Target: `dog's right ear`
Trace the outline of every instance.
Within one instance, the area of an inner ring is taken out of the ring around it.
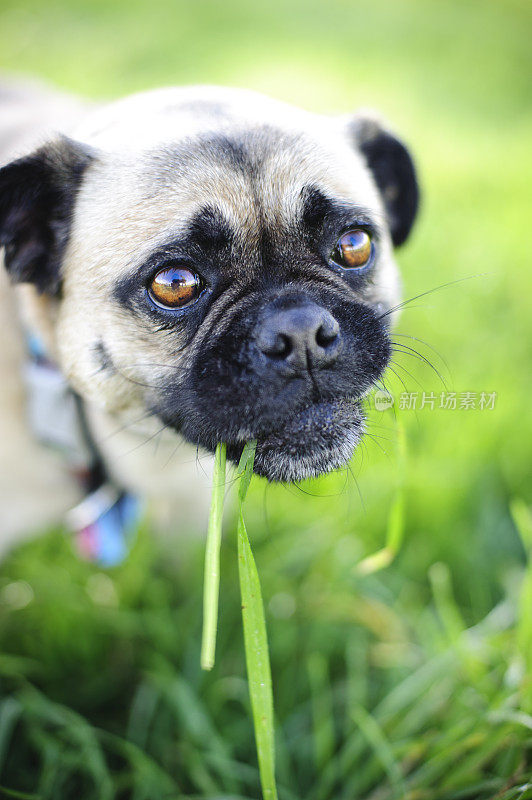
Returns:
[[[348,130],[351,141],[358,147],[372,174],[383,200],[391,236],[394,247],[403,244],[410,232],[418,211],[419,201],[419,187],[415,168],[411,155],[403,143],[383,125],[378,117],[371,112],[360,112],[349,120]]]
[[[65,137],[61,138],[42,147],[31,154],[9,163],[0,170],[0,247],[4,247],[4,260],[11,279],[16,282],[29,282],[34,284],[41,293],[57,294],[60,284],[60,266],[63,253],[68,240],[75,198],[84,173],[93,158],[88,148]]]

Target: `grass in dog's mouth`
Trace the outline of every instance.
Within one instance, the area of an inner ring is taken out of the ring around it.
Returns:
[[[261,784],[264,800],[277,800],[275,772],[273,701],[270,662],[263,603],[259,579],[244,520],[243,507],[252,476],[256,449],[256,440],[244,446],[238,467],[238,521],[237,528],[238,550],[238,565],[246,663]],[[226,443],[219,443],[216,448],[213,475],[213,487],[205,556],[203,622],[201,657],[201,668],[209,670],[214,666],[218,612],[223,506],[225,487]]]
[[[213,475],[213,486],[207,536],[205,559],[204,584],[203,625],[201,657],[201,665],[203,669],[210,670],[214,666],[218,609],[220,570],[220,552],[222,529],[223,505],[225,486],[226,454],[226,443],[221,443],[216,447]]]
[[[253,473],[257,444],[257,440],[244,444],[240,457],[237,471],[238,489],[238,520],[237,524],[238,564],[246,664],[262,792],[265,800],[276,800],[274,727],[272,683],[266,625],[260,583],[244,520],[244,504]],[[220,577],[220,551],[222,539],[223,508],[226,483],[226,464],[227,448],[226,443],[218,443],[215,449],[212,494],[205,555],[203,607],[203,626],[201,652],[201,667],[206,670],[211,670],[215,663]],[[393,559],[392,550],[388,547],[366,560],[363,566],[367,573],[380,568],[383,554]]]

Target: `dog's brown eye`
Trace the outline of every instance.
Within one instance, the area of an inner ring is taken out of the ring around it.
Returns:
[[[186,268],[180,267],[169,267],[157,272],[150,285],[149,292],[152,299],[159,306],[172,309],[182,307],[191,303],[198,298],[201,291],[201,282],[199,277]]]
[[[361,229],[354,229],[343,234],[337,242],[335,247],[331,255],[331,260],[337,264],[347,269],[360,269],[368,264],[372,254],[372,244],[370,235],[365,231]]]

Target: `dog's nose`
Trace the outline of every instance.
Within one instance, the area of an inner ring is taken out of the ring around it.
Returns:
[[[273,309],[267,313],[259,324],[255,337],[257,345],[260,351],[279,366],[297,372],[306,370],[321,369],[332,364],[337,358],[340,345],[340,328],[336,319],[324,308],[312,303],[298,305],[287,309]]]

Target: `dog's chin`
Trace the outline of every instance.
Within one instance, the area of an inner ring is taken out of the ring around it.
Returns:
[[[316,403],[300,411],[275,430],[263,435],[257,434],[257,446],[254,467],[255,472],[273,482],[292,482],[314,477],[330,472],[345,465],[350,459],[363,434],[363,418],[359,404],[354,400],[345,399],[331,402]],[[242,443],[228,443],[228,458],[237,461],[242,449]]]

